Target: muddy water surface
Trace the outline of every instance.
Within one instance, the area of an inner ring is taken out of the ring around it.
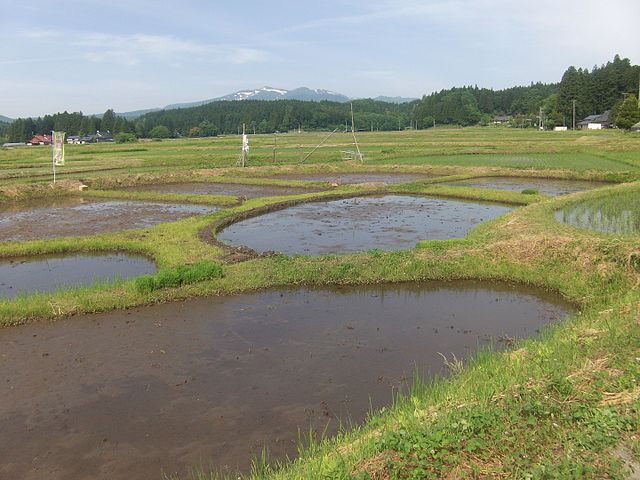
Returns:
[[[214,207],[198,205],[138,201],[94,200],[84,200],[80,198],[41,201],[19,206],[0,207],[0,241],[33,240],[47,238],[85,235],[136,228],[146,228],[164,222],[174,221],[191,216],[209,213],[219,209]]]
[[[200,195],[226,195],[239,197],[243,197],[248,199],[261,197],[295,195],[320,191],[320,189],[311,189],[295,187],[290,187],[266,185],[251,185],[227,183],[210,183],[193,182],[189,183],[160,184],[148,185],[142,185],[130,188],[130,190],[139,191],[152,191],[162,193],[193,194]]]
[[[610,185],[603,182],[596,182],[576,180],[554,179],[528,178],[506,177],[484,177],[444,183],[441,185],[462,186],[480,188],[486,188],[506,190],[521,192],[526,189],[534,189],[541,193],[554,196],[588,190]]]
[[[387,249],[398,249],[413,248],[419,240],[456,238],[463,237],[473,226],[509,211],[509,207],[493,204],[484,204],[433,198],[393,195],[380,197],[359,197],[326,202],[308,203],[250,218],[231,225],[218,233],[218,240],[237,246],[244,245],[261,252],[276,251],[285,253],[322,254],[362,251],[374,248]]]
[[[0,298],[13,298],[22,293],[48,292],[73,286],[91,285],[99,281],[104,282],[112,281],[116,279],[128,279],[144,274],[153,274],[157,268],[153,262],[143,257],[123,254],[111,254],[93,255],[81,254],[77,255],[28,257],[15,258],[4,260],[0,258]]]
[[[200,299],[0,330],[0,479],[162,479],[162,473],[185,475],[190,467],[201,464],[248,471],[250,457],[266,445],[276,459],[295,454],[299,428],[335,431],[339,420],[363,421],[371,405],[376,409],[391,402],[392,392],[407,386],[416,368],[424,374],[441,371],[442,359],[437,352],[461,358],[495,338],[530,336],[544,325],[566,315],[571,308],[556,297],[534,290],[469,282],[453,284],[396,285],[318,290],[275,290],[229,297]]]
[[[315,181],[319,181],[343,184],[354,184],[374,182],[383,182],[389,184],[395,184],[423,180],[434,177],[426,174],[412,174],[390,173],[319,173],[315,174],[278,174],[268,178],[275,178],[295,180]]]

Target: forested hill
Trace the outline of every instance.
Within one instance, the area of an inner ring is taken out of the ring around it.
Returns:
[[[573,105],[575,99],[577,119],[611,110],[614,122],[626,94],[632,100],[637,93],[640,76],[640,67],[616,55],[612,62],[589,69],[570,67],[566,70],[559,83],[549,84],[538,83],[498,90],[470,86],[453,88],[430,94],[410,103],[399,104],[370,100],[357,100],[353,101],[356,127],[361,130],[393,130],[409,127],[428,128],[436,124],[463,125],[488,124],[498,115],[508,116],[511,125],[525,127],[535,125],[541,108],[546,126],[571,125]],[[224,133],[237,133],[244,123],[250,133],[282,132],[299,128],[307,130],[330,130],[343,127],[351,118],[349,103],[328,102],[312,102],[293,100],[261,101],[255,100],[218,101],[195,107],[150,112],[135,120],[129,120],[116,116],[111,108],[100,117],[84,115],[80,112],[49,115],[35,119],[18,119],[7,125],[0,123],[0,141],[26,141],[35,133],[46,133],[52,130],[64,130],[69,135],[92,133],[97,129],[109,130],[113,133],[130,133],[140,137],[209,136]],[[629,115],[631,122],[640,112],[634,110]]]
[[[346,122],[350,123],[350,104],[325,101],[315,102],[292,100],[263,101],[259,100],[247,100],[245,101],[219,101],[196,107],[176,110],[170,110],[148,113],[136,121],[136,132],[143,135],[157,126],[166,126],[171,131],[182,135],[197,136],[215,131],[219,133],[237,133],[244,123],[250,133],[270,133],[276,131],[286,131],[300,128],[309,130],[343,128]],[[353,102],[356,126],[362,129],[394,130],[409,125],[413,104],[395,104],[370,100],[357,100]]]
[[[525,118],[537,113],[544,100],[557,93],[559,85],[537,83],[526,87],[515,87],[495,91],[491,89],[472,87],[454,88],[440,91],[424,97],[414,106],[413,117],[418,123],[419,128],[427,128],[435,123],[440,124],[452,124],[465,126],[491,122],[495,115],[506,115]]]
[[[600,114],[607,110],[613,110],[611,118],[615,120],[617,111],[620,107],[626,94],[638,94],[638,84],[640,77],[640,66],[631,64],[629,59],[621,59],[617,54],[612,61],[599,67],[595,65],[592,70],[570,66],[557,84],[536,83],[526,87],[515,87],[497,91],[475,87],[466,87],[444,90],[424,97],[414,106],[413,117],[420,127],[427,127],[435,122],[441,124],[471,125],[489,121],[489,115],[507,115],[511,117],[511,123],[515,126],[531,126],[542,108],[545,124],[549,127],[556,125],[571,124],[573,113],[573,101],[576,100],[576,118],[580,119],[592,114]]]

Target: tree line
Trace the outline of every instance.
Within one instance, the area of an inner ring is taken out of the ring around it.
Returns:
[[[409,128],[429,128],[437,124],[466,126],[491,123],[496,115],[508,116],[511,125],[517,127],[537,126],[541,109],[544,123],[549,128],[558,125],[572,126],[574,101],[576,120],[611,109],[614,124],[620,117],[619,127],[626,128],[640,120],[640,110],[633,94],[637,91],[640,78],[640,66],[631,64],[630,60],[616,55],[612,61],[589,70],[572,66],[566,70],[559,83],[536,83],[499,90],[467,86],[441,90],[409,103],[395,104],[367,99],[354,101],[355,123],[359,130],[391,130]],[[37,118],[17,119],[8,125],[0,123],[0,138],[13,142],[26,142],[35,134],[43,134],[55,130],[64,130],[69,135],[83,135],[93,133],[97,130],[108,130],[121,138],[130,139],[134,136],[146,138],[185,137],[201,137],[238,133],[244,124],[250,133],[284,132],[295,129],[316,130],[332,130],[336,128],[350,128],[351,112],[349,104],[325,101],[315,102],[292,100],[264,101],[249,100],[245,101],[219,101],[195,107],[151,112],[133,120],[118,116],[110,108],[101,117],[65,112]]]
[[[637,92],[640,79],[640,66],[632,65],[629,59],[621,59],[617,54],[612,61],[600,66],[594,66],[592,70],[571,66],[564,73],[560,82],[551,84],[537,83],[524,87],[514,87],[496,91],[489,89],[468,86],[443,90],[424,97],[414,106],[413,116],[419,128],[427,128],[435,123],[464,126],[489,123],[497,115],[506,115],[511,117],[510,121],[513,126],[524,127],[538,125],[541,107],[544,124],[550,128],[559,125],[573,126],[573,107],[575,99],[576,121],[592,114],[599,114],[611,109],[611,118],[615,123],[619,115],[624,99]]]
[[[80,112],[63,112],[36,118],[19,118],[0,129],[0,136],[11,142],[27,142],[36,134],[47,134],[53,131],[64,131],[69,135],[86,135],[94,133],[99,130],[108,131],[113,134],[128,133],[135,133],[134,124],[125,118],[116,115],[112,109],[109,109],[100,117],[94,115],[88,116]]]
[[[135,122],[136,135],[143,137],[158,133],[157,126],[165,127],[173,135],[197,137],[223,134],[238,133],[244,124],[249,133],[272,133],[278,131],[282,132],[299,129],[312,130],[332,130],[351,126],[350,104],[326,101],[316,102],[293,100],[264,101],[258,100],[246,100],[244,101],[219,101],[196,107],[147,113]],[[355,115],[355,124],[358,129],[392,130],[409,126],[411,121],[412,104],[394,104],[371,100],[355,100],[353,104]]]

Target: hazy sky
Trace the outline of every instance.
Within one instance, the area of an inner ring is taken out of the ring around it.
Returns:
[[[98,114],[109,108],[122,111],[162,106],[171,103],[209,99],[241,89],[267,85],[290,89],[303,86],[333,90],[354,97],[386,95],[419,96],[446,87],[469,84],[500,88],[537,81],[557,82],[568,65],[588,67],[611,60],[616,53],[640,63],[639,21],[640,0],[540,0],[528,2],[509,0],[391,0],[294,2],[282,1],[259,2],[250,0],[231,2],[184,0],[177,2],[138,0],[27,2],[0,0],[0,114],[12,117],[40,115],[64,110]]]

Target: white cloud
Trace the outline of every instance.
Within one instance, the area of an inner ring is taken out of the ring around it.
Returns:
[[[269,52],[251,47],[201,43],[169,35],[129,34],[121,35],[95,32],[62,34],[47,30],[34,32],[24,32],[23,37],[31,41],[44,40],[57,43],[58,52],[62,47],[68,52],[88,61],[133,66],[150,61],[165,63],[170,66],[180,65],[184,62],[196,62],[242,64],[263,62],[269,59]],[[5,63],[13,60],[4,60]]]

